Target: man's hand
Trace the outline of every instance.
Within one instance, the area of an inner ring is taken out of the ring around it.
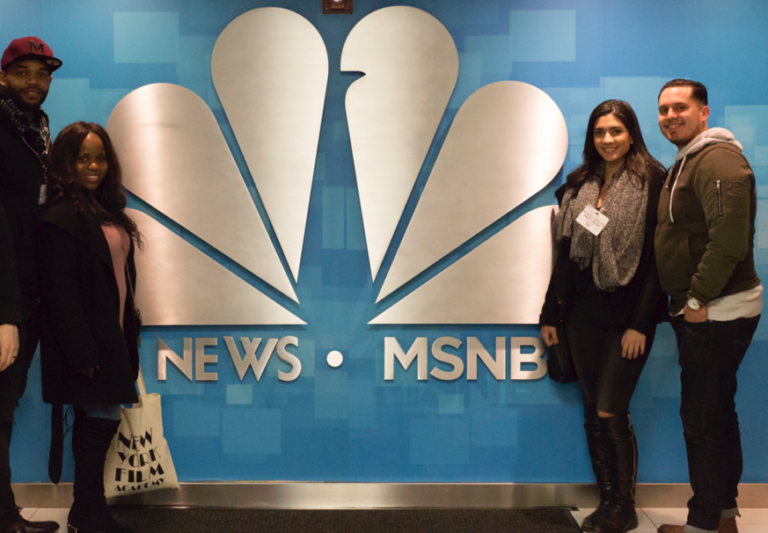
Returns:
[[[554,344],[558,344],[559,340],[557,334],[557,328],[552,326],[545,325],[541,327],[540,337],[549,348]]]
[[[643,334],[633,329],[627,329],[624,334],[621,341],[622,351],[622,358],[629,359],[634,359],[645,353],[645,349],[646,335]]]
[[[687,304],[684,308],[684,318],[686,322],[693,323],[697,323],[706,322],[708,319],[708,307],[702,304],[699,309],[694,311]]]
[[[9,366],[15,362],[19,348],[19,339],[17,326],[12,324],[2,324],[0,327],[0,372],[4,371]]]

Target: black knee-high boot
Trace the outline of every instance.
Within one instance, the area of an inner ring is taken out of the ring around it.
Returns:
[[[606,456],[612,480],[612,487],[610,501],[607,511],[594,526],[594,533],[624,533],[637,527],[638,519],[634,506],[635,488],[637,468],[637,444],[629,415],[615,415],[607,418],[598,418],[606,447]]]
[[[75,461],[74,502],[68,515],[68,533],[134,533],[131,529],[120,525],[115,521],[106,503],[103,480],[103,474],[107,451],[120,421],[87,417],[84,411],[76,409],[72,440],[72,448]]]
[[[581,526],[583,531],[592,532],[595,526],[608,510],[611,501],[612,479],[606,455],[606,448],[596,407],[594,403],[584,403],[584,410],[585,421],[584,426],[587,440],[587,444],[593,470],[595,474],[599,492],[600,503],[596,510],[584,519]]]

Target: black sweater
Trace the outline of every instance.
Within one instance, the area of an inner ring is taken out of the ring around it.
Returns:
[[[634,329],[646,335],[652,332],[658,322],[662,321],[666,313],[666,299],[661,291],[654,253],[654,235],[657,219],[657,209],[660,191],[663,184],[663,175],[652,177],[649,185],[648,204],[646,208],[646,224],[642,251],[637,271],[629,283],[613,292],[601,291],[603,309],[595,310],[595,314],[607,325]],[[579,270],[578,264],[570,260],[570,239],[563,239],[558,247],[556,264],[552,274],[540,317],[540,325],[558,326],[567,317],[580,285],[583,285],[585,274]],[[567,186],[563,185],[555,192],[559,203]],[[588,271],[591,278],[591,267]]]

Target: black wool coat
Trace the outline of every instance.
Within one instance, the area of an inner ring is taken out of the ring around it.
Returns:
[[[12,245],[12,238],[2,205],[0,202],[0,325],[5,324],[21,324],[20,295],[16,271],[15,256]]]
[[[37,298],[37,280],[35,270],[34,235],[34,218],[38,208],[41,187],[44,182],[44,169],[36,153],[24,140],[19,132],[8,124],[4,116],[0,112],[0,201],[5,212],[6,219],[11,236],[16,262],[18,281],[22,294]]]
[[[35,231],[38,273],[41,295],[43,330],[41,341],[41,355],[43,398],[46,403],[63,404],[95,403],[100,404],[134,403],[138,401],[135,386],[138,370],[137,324],[131,290],[127,290],[122,331],[119,322],[119,294],[108,244],[98,221],[92,213],[77,209],[71,200],[62,199],[46,207],[42,212]],[[126,263],[135,288],[134,247],[132,242]],[[82,372],[98,366],[99,370],[91,379]]]

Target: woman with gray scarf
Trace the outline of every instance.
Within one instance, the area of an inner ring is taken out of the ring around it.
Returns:
[[[634,111],[625,101],[609,100],[594,108],[588,123],[583,164],[568,175],[566,183],[555,192],[561,207],[553,223],[553,235],[557,244],[558,256],[540,318],[541,337],[548,346],[567,341],[557,337],[557,326],[563,325],[583,396],[587,443],[600,494],[600,506],[582,523],[582,530],[600,533],[623,533],[637,527],[634,497],[637,466],[637,447],[629,413],[629,403],[653,343],[656,325],[664,316],[665,300],[660,289],[653,250],[653,239],[659,195],[665,170],[647,151]]]

